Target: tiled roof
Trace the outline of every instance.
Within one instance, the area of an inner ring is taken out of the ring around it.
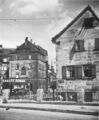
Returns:
[[[0,49],[0,55],[8,55],[13,52],[14,52],[15,49],[11,48],[4,48]]]
[[[18,47],[16,48],[15,52],[12,52],[14,53],[12,54],[17,53],[20,51],[25,49],[31,52],[38,52],[44,55],[47,55],[47,51],[41,47],[32,43],[33,42],[28,41],[28,38],[26,38],[24,43]]]

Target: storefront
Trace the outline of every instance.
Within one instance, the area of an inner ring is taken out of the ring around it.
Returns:
[[[10,89],[10,95],[14,95],[14,90],[15,92],[18,91],[23,91],[23,92],[27,90],[28,92],[29,88],[29,85],[27,81],[22,79],[4,79],[2,83],[2,87],[3,91],[5,89]]]

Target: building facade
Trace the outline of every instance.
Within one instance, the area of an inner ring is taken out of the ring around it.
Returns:
[[[99,100],[99,56],[99,19],[92,8],[89,6],[88,6],[78,14],[76,18],[75,18],[61,31],[56,36],[52,38],[52,42],[56,45],[56,63],[57,83],[57,89],[59,95],[60,93],[63,97],[63,100],[70,101],[80,101],[84,102],[84,101],[88,102],[97,101]]]
[[[47,88],[46,85],[46,72],[47,56],[48,56],[47,51],[40,47],[40,46],[33,44],[31,40],[29,41],[27,36],[24,43],[16,48],[15,51],[10,54],[9,67],[9,79],[5,79],[3,85],[4,88],[17,89],[28,89],[34,93],[36,93],[36,92],[38,88],[42,88],[45,92]]]
[[[8,79],[9,77],[9,65],[10,53],[14,51],[14,49],[6,48],[4,48],[1,44],[0,46],[0,91],[2,89],[3,83],[3,79]]]

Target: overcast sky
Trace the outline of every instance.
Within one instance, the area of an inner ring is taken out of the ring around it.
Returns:
[[[50,61],[54,61],[55,59],[55,44],[54,46],[51,42],[51,38],[54,36],[61,30],[82,10],[89,4],[93,6],[92,7],[94,6],[94,0],[0,0],[0,19],[9,19],[7,20],[0,20],[0,44],[3,44],[4,47],[8,47],[15,48],[24,42],[25,37],[28,36],[30,40],[31,39],[38,45],[42,46],[44,49],[48,50],[49,57]],[[98,0],[95,0],[95,9],[96,13],[99,13],[99,4]],[[16,19],[14,20],[8,20],[10,19]]]

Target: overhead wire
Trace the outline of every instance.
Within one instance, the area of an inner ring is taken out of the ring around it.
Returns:
[[[42,20],[46,20],[59,19],[63,19],[67,17],[47,17],[49,18],[45,17],[41,17],[43,18],[26,18],[28,19],[24,18],[0,18],[0,20],[4,21],[8,21],[6,20],[11,21],[33,21],[38,20],[36,21]]]

